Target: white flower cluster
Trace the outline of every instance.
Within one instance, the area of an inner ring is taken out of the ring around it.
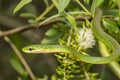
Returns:
[[[87,29],[80,29],[79,34],[79,45],[85,49],[90,48],[95,45],[95,40],[91,29],[85,28]]]

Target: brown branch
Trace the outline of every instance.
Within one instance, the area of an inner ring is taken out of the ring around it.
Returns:
[[[19,50],[17,48],[7,36],[4,36],[4,40],[8,43],[16,54],[20,60],[25,69],[28,73],[30,76],[32,80],[35,80],[36,78],[33,73],[29,66],[24,58],[21,54]],[[1,35],[2,33],[2,31],[0,31]]]
[[[41,22],[35,23],[37,24],[29,25],[21,26],[16,28],[10,29],[12,30],[5,31],[1,33],[0,32],[0,37],[7,36],[18,33],[31,29],[35,28],[37,26],[43,22],[42,20]],[[58,18],[54,19],[43,24],[38,27],[46,26],[54,24],[58,22],[61,22],[62,20],[62,18]],[[78,16],[74,18],[78,21],[85,21],[85,19],[91,20],[91,17],[89,16]]]
[[[17,33],[22,32],[26,30],[34,28],[32,27],[34,26],[27,25],[25,26],[24,26],[16,28],[10,29],[12,30],[5,31],[1,33],[0,32],[0,37],[7,36]]]

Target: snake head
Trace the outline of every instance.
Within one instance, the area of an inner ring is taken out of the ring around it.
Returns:
[[[53,48],[51,47],[55,47],[57,46],[44,45],[36,44],[34,45],[30,45],[23,48],[22,49],[23,52],[28,53],[49,53],[58,52]]]
[[[35,47],[31,46],[27,46],[23,48],[22,47],[22,51],[26,53],[33,53],[38,49]]]

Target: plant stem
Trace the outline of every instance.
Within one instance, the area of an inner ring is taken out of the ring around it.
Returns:
[[[91,14],[84,6],[79,0],[76,0],[77,3],[82,7],[85,12],[87,12],[88,15],[92,15]]]
[[[86,69],[84,64],[82,63],[81,62],[82,69],[83,67],[84,74],[86,78],[86,80],[90,80],[89,74],[88,73]]]
[[[112,72],[120,79],[120,66],[118,62],[116,61],[109,63],[108,65]],[[110,53],[109,53],[107,48],[103,43],[99,41],[99,47],[101,55],[105,57],[106,56],[110,56]]]
[[[52,10],[54,6],[54,4],[53,4],[48,7],[46,9],[42,14],[39,14],[41,15],[36,18],[35,22],[37,22],[43,18],[47,13],[48,15],[48,12]]]

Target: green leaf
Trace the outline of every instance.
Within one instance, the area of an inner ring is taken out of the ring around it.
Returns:
[[[36,15],[35,15],[31,13],[22,13],[18,16],[26,18],[36,18]]]
[[[119,27],[120,25],[120,13],[119,11],[118,23]]]
[[[48,7],[49,6],[49,2],[48,1],[50,0],[43,0],[46,6]]]
[[[47,36],[52,36],[56,35],[58,30],[57,30],[54,28],[53,28],[49,30],[44,34]]]
[[[90,3],[90,0],[84,0],[85,3],[88,4]]]
[[[70,14],[65,13],[66,17],[65,15],[66,18],[69,22],[73,28],[76,33],[77,36],[79,33],[76,23],[76,21],[73,16],[69,15]]]
[[[59,38],[60,36],[61,38],[62,33],[56,33],[55,35],[51,36],[46,36],[46,38],[44,38],[41,42],[41,44],[53,44],[57,43],[57,42]]]
[[[22,75],[18,77],[18,80],[27,80],[28,74],[25,70]]]
[[[14,14],[27,4],[31,2],[33,0],[21,0],[17,6],[15,8],[13,14],[14,12]]]
[[[92,17],[94,15],[95,9],[99,7],[104,1],[105,0],[93,0],[91,7],[91,9]]]
[[[67,7],[71,0],[59,0],[59,2],[58,6],[59,4],[58,8],[60,9],[58,9],[59,13],[63,12],[66,7]]]
[[[110,32],[113,33],[118,33],[119,31],[119,29],[117,23],[113,21],[108,19],[104,19],[103,22],[104,27]]]
[[[24,70],[22,66],[19,61],[15,60],[16,59],[11,59],[10,62],[14,69],[21,75],[24,73]]]
[[[110,0],[109,2],[109,6],[110,8],[114,8],[116,6],[117,0]]]
[[[51,80],[57,80],[57,79],[56,75],[52,75]]]

